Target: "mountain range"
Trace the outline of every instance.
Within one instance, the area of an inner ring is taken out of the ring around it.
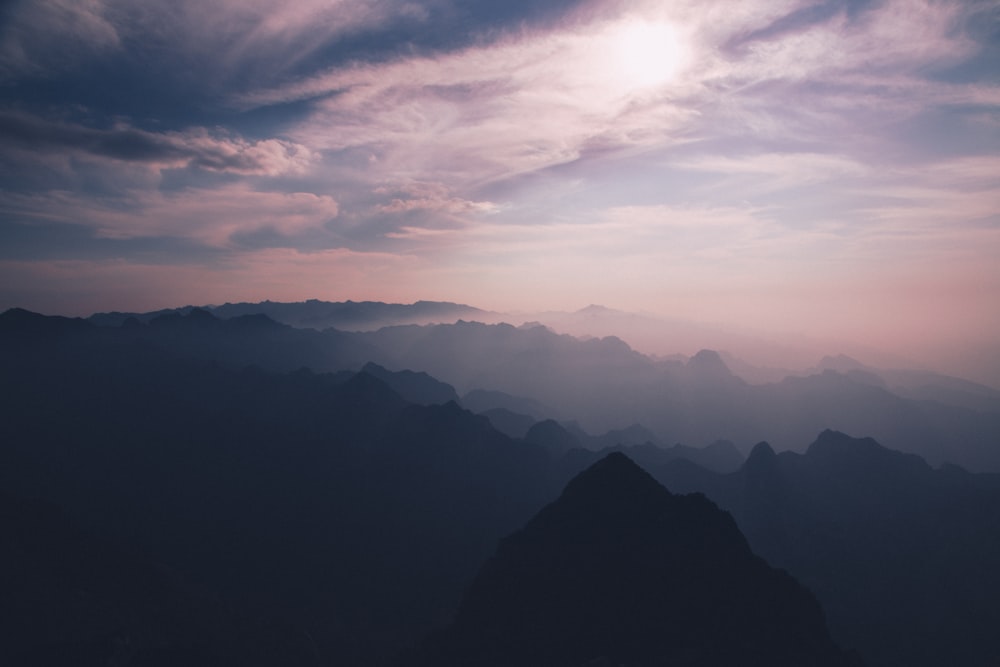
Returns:
[[[836,368],[770,385],[752,385],[731,374],[721,355],[706,351],[685,360],[657,361],[614,339],[581,340],[542,328],[472,323],[395,327],[367,333],[297,329],[256,313],[223,319],[200,309],[108,325],[13,310],[0,315],[0,510],[5,596],[0,658],[5,664],[78,664],[389,665],[422,652],[463,624],[472,599],[494,600],[485,567],[522,534],[555,546],[565,540],[558,521],[538,523],[538,517],[576,515],[560,501],[579,474],[609,460],[624,503],[630,488],[648,489],[650,507],[619,511],[659,517],[654,506],[681,503],[719,537],[720,548],[692,552],[731,563],[762,558],[789,591],[810,634],[821,639],[817,600],[833,642],[871,665],[995,664],[1000,657],[991,636],[997,623],[1000,475],[977,471],[970,461],[989,461],[988,431],[953,451],[954,436],[918,433],[932,416],[975,417],[960,434],[990,423],[990,411],[904,397]],[[788,447],[725,438],[756,411],[759,427],[773,430]],[[926,420],[891,425],[887,432],[904,435],[894,447],[848,426],[889,420],[884,407],[897,406],[890,418]],[[619,540],[598,520],[584,550],[575,552],[582,562]],[[601,646],[579,659],[605,664],[647,660]],[[648,542],[653,554],[672,547],[647,526],[619,538]],[[715,412],[719,429],[679,443],[669,434],[694,431]],[[603,432],[594,416],[629,407],[629,396],[640,402]],[[615,505],[588,482],[582,486],[594,506]],[[917,454],[929,442],[946,454],[929,461]],[[664,430],[671,414],[687,420]],[[670,491],[651,484],[636,463]],[[676,501],[694,492],[708,499]]]
[[[687,359],[662,360],[641,354],[616,337],[580,339],[542,327],[460,321],[450,324],[392,326],[366,332],[302,329],[276,323],[262,314],[246,314],[223,320],[206,310],[192,309],[185,314],[175,313],[126,320],[137,326],[93,327],[104,335],[140,339],[185,354],[241,367],[252,364],[268,370],[289,371],[303,366],[320,372],[358,370],[370,361],[390,370],[424,372],[452,386],[461,396],[477,391],[499,392],[543,407],[547,417],[575,422],[587,432],[597,434],[642,425],[661,443],[700,446],[727,439],[747,453],[756,441],[767,440],[778,450],[799,448],[824,428],[867,435],[890,447],[918,454],[935,465],[948,462],[979,471],[1000,471],[1000,392],[960,379],[914,371],[878,371],[849,360],[841,364],[821,363],[815,373],[754,385],[733,374],[719,353],[705,349]]]

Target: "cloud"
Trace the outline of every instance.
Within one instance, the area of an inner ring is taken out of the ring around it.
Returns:
[[[205,3],[198,0],[80,0],[15,1],[8,10],[8,22],[0,37],[0,70],[10,79],[78,70],[93,58],[126,45],[133,54],[142,54],[144,59],[167,57],[199,67],[199,76],[207,76],[217,83],[237,78],[251,67],[264,78],[280,76],[345,36],[395,23],[426,20],[427,12],[421,3],[390,0],[303,0],[293,3],[270,0],[220,0]]]
[[[6,193],[0,194],[0,209],[8,219],[32,222],[67,222],[88,227],[99,237],[116,239],[166,237],[191,239],[212,247],[234,247],[238,236],[264,231],[289,236],[320,228],[339,215],[338,203],[329,196],[298,192],[268,192],[254,191],[244,184],[234,184],[213,189],[191,188],[175,192],[139,191],[116,197],[96,197],[73,192],[61,191],[30,195]]]
[[[118,50],[121,45],[120,34],[107,15],[106,3],[101,0],[47,0],[43,2],[13,2],[5,10],[5,24],[0,30],[0,81],[13,79],[27,75],[32,76],[45,75],[53,69],[78,67],[80,55],[92,56]]]
[[[447,186],[441,183],[411,182],[394,187],[380,186],[374,190],[374,194],[392,198],[388,204],[378,204],[375,209],[382,213],[407,213],[415,211],[428,211],[454,215],[469,214],[486,214],[495,212],[500,209],[497,204],[487,201],[473,201],[453,196]]]
[[[966,28],[975,3],[891,0],[848,10],[814,12],[820,5],[805,5],[798,11],[780,17],[756,31],[733,30],[720,41],[720,48],[701,61],[700,80],[712,83],[701,99],[703,125],[698,130],[700,135],[751,137],[778,143],[836,142],[841,153],[851,150],[863,151],[891,142],[901,123],[936,108],[995,94],[984,90],[983,84],[951,81],[938,75],[978,54],[984,47]],[[810,15],[810,20],[801,20],[801,14]]]
[[[791,188],[874,176],[872,168],[854,159],[841,155],[821,153],[756,153],[740,156],[706,155],[676,161],[672,166],[676,168],[717,174],[725,177],[714,184],[713,188],[731,188],[740,185],[757,193],[768,193]],[[738,183],[742,178],[745,183]]]
[[[159,170],[192,167],[209,171],[245,175],[274,176],[304,172],[318,157],[305,146],[281,139],[248,140],[223,132],[213,134],[204,128],[193,128],[180,132],[155,133],[120,124],[110,129],[97,129],[67,123],[46,121],[23,113],[0,112],[0,139],[9,149],[14,148],[30,155],[45,154],[74,155],[125,163],[137,163]]]
[[[996,86],[952,84],[927,76],[937,68],[949,67],[973,55],[981,46],[960,28],[967,14],[961,3],[901,2],[895,0],[856,11],[830,10],[810,13],[811,3],[671,3],[635,3],[626,10],[600,2],[550,30],[524,30],[441,54],[398,55],[382,62],[352,62],[273,88],[258,89],[236,98],[246,109],[311,99],[312,113],[288,132],[298,142],[326,151],[365,151],[379,158],[368,170],[388,180],[425,177],[449,183],[457,189],[476,188],[577,161],[597,161],[616,156],[666,150],[679,144],[722,136],[744,144],[754,138],[774,143],[767,152],[825,152],[828,147],[815,145],[818,137],[838,138],[834,160],[871,149],[871,135],[884,131],[892,115],[918,116],[934,105],[954,104],[957,99],[992,98]],[[614,57],[618,46],[634,24],[670,27],[677,41],[673,75],[653,87],[641,85],[648,72],[629,72],[628,65]]]
[[[604,55],[620,38],[621,21],[589,27],[580,32],[567,31],[514,36],[498,42],[433,56],[401,59],[381,64],[354,64],[302,82],[241,98],[244,104],[255,106],[321,96],[312,115],[290,133],[297,141],[329,151],[363,148],[377,155],[380,167],[400,179],[420,174],[462,185],[502,178],[574,160],[586,151],[611,150],[666,140],[686,114],[667,100],[649,105]]]
[[[895,253],[902,248],[919,247],[919,257],[963,262],[965,266],[985,260],[988,266],[1000,252],[1000,184],[995,176],[1000,172],[1000,158],[992,156],[970,156],[914,167],[897,167],[884,183],[870,192],[872,204],[859,211],[871,224],[867,233],[893,242]]]
[[[851,16],[844,10],[828,13],[820,20],[778,30],[769,29],[788,20],[786,15],[764,30],[743,39],[728,60],[732,67],[731,75],[751,81],[772,79],[793,80],[863,71],[870,74],[887,73],[897,77],[901,72],[918,73],[928,66],[943,67],[969,56],[977,46],[973,41],[955,30],[962,14],[962,4],[919,0],[889,0]]]

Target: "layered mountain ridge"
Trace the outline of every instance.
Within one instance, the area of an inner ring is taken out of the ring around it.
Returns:
[[[910,399],[864,377],[830,370],[762,385],[749,384],[732,374],[718,353],[704,350],[685,362],[651,359],[613,338],[581,340],[540,327],[521,329],[508,325],[460,321],[453,324],[395,326],[365,333],[291,328],[252,314],[221,320],[207,311],[194,309],[185,314],[170,313],[130,327],[90,327],[86,335],[143,342],[187,356],[209,359],[238,367],[253,364],[272,371],[290,371],[304,366],[318,372],[358,370],[370,361],[388,370],[422,372],[452,386],[460,396],[484,389],[518,398],[521,405],[536,404],[560,421],[576,421],[590,433],[603,433],[640,424],[655,434],[658,443],[700,445],[728,439],[746,452],[755,443],[767,439],[777,450],[799,447],[827,427],[870,436],[891,447],[918,454],[934,465],[949,462],[980,471],[1000,471],[1000,393],[973,393],[973,383],[938,383],[937,400],[927,398],[934,390],[912,390]]]

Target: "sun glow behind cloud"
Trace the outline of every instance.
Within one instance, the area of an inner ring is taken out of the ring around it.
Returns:
[[[608,29],[607,39],[610,43],[610,62],[628,89],[638,89],[659,86],[670,82],[684,63],[685,53],[677,28],[666,22],[651,22],[639,19],[628,19]]]

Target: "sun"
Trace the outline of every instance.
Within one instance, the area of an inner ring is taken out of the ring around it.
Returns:
[[[614,27],[610,35],[613,66],[624,85],[629,88],[651,88],[665,84],[674,78],[681,64],[682,50],[677,30],[670,23],[652,22],[641,20],[628,20]]]

